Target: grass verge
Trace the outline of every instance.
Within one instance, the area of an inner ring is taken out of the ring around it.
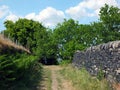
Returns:
[[[65,67],[64,68],[64,69],[60,71],[63,76],[68,79],[71,80],[73,85],[76,89],[77,90],[111,90],[111,89],[108,84],[106,80],[104,79],[100,81],[95,77],[90,76],[89,74],[84,68],[80,70],[77,69],[72,67],[70,64],[69,66]]]
[[[52,86],[51,71],[48,69],[44,68],[42,76],[44,76],[42,78],[44,79],[44,83],[43,84],[47,86],[44,86],[48,89],[46,90],[52,90],[51,86]]]

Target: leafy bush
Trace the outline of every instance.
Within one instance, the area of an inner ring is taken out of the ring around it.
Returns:
[[[63,60],[58,63],[62,66],[66,66],[72,62],[69,60]]]
[[[29,56],[26,54],[16,54],[16,56],[12,55],[1,55],[0,58],[0,90],[2,89],[2,90],[6,89],[5,90],[9,88],[10,90],[12,87],[12,90],[16,90],[17,87],[17,90],[21,87],[30,87],[36,84],[34,82],[38,83],[35,81],[39,80],[40,75],[41,71],[39,70],[41,70],[41,66],[37,63],[37,58],[35,56],[29,55]],[[37,78],[39,79],[36,79]]]

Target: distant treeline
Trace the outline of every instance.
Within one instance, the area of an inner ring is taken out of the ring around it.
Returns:
[[[88,47],[96,45],[103,43],[110,42],[108,41],[120,40],[120,8],[112,6],[108,6],[106,3],[105,6],[100,9],[99,15],[99,19],[97,22],[93,22],[89,24],[79,24],[79,22],[72,19],[67,20],[65,19],[63,23],[60,23],[53,29],[48,28],[42,25],[43,24],[36,21],[24,19],[19,19],[19,20],[15,22],[11,21],[5,21],[4,25],[5,23],[6,30],[5,30],[0,33],[4,33],[4,35],[8,37],[14,41],[16,41],[25,47],[30,49],[31,53],[35,55],[44,63],[48,62],[46,63],[50,64],[53,63],[57,63],[57,61],[56,61],[58,58],[62,60],[72,60],[73,54],[76,50],[83,50],[87,48]]]

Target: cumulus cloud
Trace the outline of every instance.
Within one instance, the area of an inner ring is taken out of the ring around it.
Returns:
[[[52,27],[56,25],[58,23],[62,22],[63,21],[65,17],[64,12],[60,11],[61,10],[56,10],[56,9],[51,7],[47,7],[47,8],[43,10],[40,12],[38,13],[40,14],[32,13],[31,13],[25,16],[25,18],[30,19],[41,22],[46,26]]]
[[[8,6],[4,5],[3,5],[1,6],[0,7],[0,18],[2,18],[6,15],[8,14],[9,10]]]
[[[14,22],[18,20],[18,19],[21,17],[16,15],[11,12],[10,11],[8,16],[6,16],[5,20],[10,20]]]
[[[78,6],[71,7],[65,11],[66,13],[70,15],[73,19],[79,19],[83,17],[91,17],[98,16],[100,8],[103,6],[105,5],[103,4],[106,4],[116,6],[120,6],[118,5],[116,0],[84,0],[77,5]]]
[[[43,10],[37,14],[33,12],[34,13],[30,13],[26,15],[21,17],[11,13],[6,17],[6,20],[10,20],[15,21],[19,19],[20,18],[24,18],[29,19],[32,20],[30,19],[41,22],[46,26],[52,27],[56,25],[58,23],[62,22],[63,21],[65,17],[64,12],[60,11],[61,10],[56,10],[56,9],[51,7],[47,7],[47,8]]]
[[[35,13],[31,13],[25,16],[26,19],[31,19],[35,20],[36,18],[36,14]]]
[[[119,7],[120,5],[120,4],[118,5],[118,2],[115,0],[82,0],[82,2],[81,2],[77,5],[73,7],[71,7],[65,10],[65,12],[60,10],[58,10],[52,7],[48,7],[44,9],[38,13],[33,12],[28,14],[24,16],[19,16],[14,14],[9,11],[7,6],[3,5],[4,6],[0,6],[0,18],[6,15],[6,14],[10,14],[6,17],[6,20],[10,20],[15,21],[19,19],[19,18],[23,18],[30,19],[41,22],[46,26],[52,27],[56,25],[58,23],[59,23],[63,22],[64,18],[69,18],[68,15],[71,16],[69,17],[79,21],[79,19],[84,18],[95,17],[95,18],[98,17],[100,8],[103,6],[104,6],[105,3],[111,5],[117,6]]]
[[[56,10],[56,9],[51,7],[47,7],[47,8],[43,10],[38,14],[40,15],[36,15],[36,20],[41,21],[39,22],[44,22],[42,23],[48,26],[53,26],[57,24],[58,23],[62,22],[65,17],[64,12],[60,11],[61,10]]]

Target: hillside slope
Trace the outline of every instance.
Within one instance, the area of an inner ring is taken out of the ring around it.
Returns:
[[[25,52],[30,53],[30,51],[22,46],[20,45],[18,45],[13,42],[9,39],[4,37],[4,36],[0,34],[0,53],[5,53],[9,51],[9,52],[12,51],[16,52],[17,51],[21,51]]]

